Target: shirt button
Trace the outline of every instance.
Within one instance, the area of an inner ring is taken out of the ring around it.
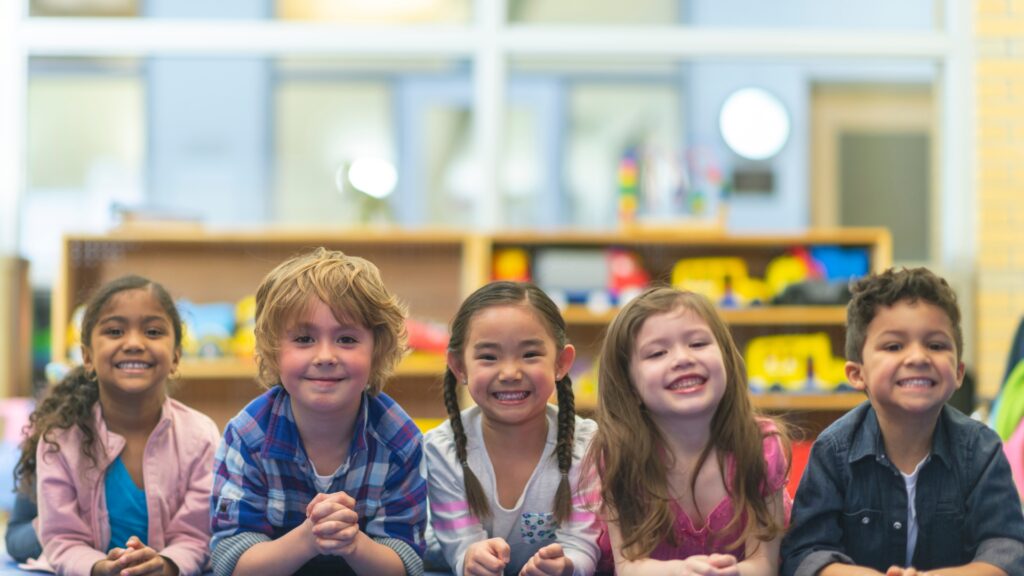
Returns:
[[[862,517],[862,521],[861,519],[862,524],[866,525],[870,523],[870,518],[865,516],[866,517]]]
[[[902,527],[902,523],[898,521],[897,521],[893,523],[893,528],[897,530],[900,530]]]

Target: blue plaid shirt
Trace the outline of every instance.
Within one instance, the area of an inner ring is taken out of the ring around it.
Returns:
[[[305,521],[307,504],[316,496],[315,471],[304,449],[295,421],[288,394],[280,385],[257,397],[228,423],[216,455],[211,503],[212,560],[215,574],[230,574],[241,555],[253,545],[281,537]],[[423,570],[419,560],[424,550],[424,532],[426,521],[426,483],[420,471],[422,455],[421,433],[411,419],[394,400],[382,393],[374,397],[364,393],[347,461],[334,476],[329,492],[343,491],[355,498],[360,530],[378,542],[394,549],[403,560],[410,575]]]

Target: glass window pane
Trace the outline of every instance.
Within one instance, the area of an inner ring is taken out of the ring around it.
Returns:
[[[71,16],[92,17],[135,16],[139,15],[139,0],[29,0],[29,12],[30,16],[53,17],[67,17]]]
[[[875,30],[928,30],[940,25],[941,15],[935,0],[909,0],[898,2],[883,0],[868,0],[853,3],[842,0],[782,0],[767,2],[756,0],[639,0],[627,3],[591,2],[584,0],[565,0],[558,2],[542,0],[508,0],[508,21],[515,23],[639,25],[682,25],[700,27],[800,28],[870,29]]]
[[[295,80],[282,83],[276,91],[275,147],[277,151],[272,215],[275,221],[292,224],[352,224],[394,221],[387,199],[377,199],[354,187],[348,177],[348,170],[358,162],[370,159],[386,161],[392,166],[396,165],[397,151],[394,136],[391,89],[389,83],[381,81],[320,82]]]
[[[276,13],[279,18],[286,20],[328,21],[352,24],[388,24],[437,23],[452,24],[469,22],[471,14],[471,0],[276,0]]]

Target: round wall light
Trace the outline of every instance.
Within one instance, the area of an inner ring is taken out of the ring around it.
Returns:
[[[724,101],[719,118],[719,129],[726,143],[736,154],[751,160],[762,160],[770,158],[778,153],[787,142],[790,131],[790,119],[787,111],[778,98],[764,89],[751,87],[735,91]]]

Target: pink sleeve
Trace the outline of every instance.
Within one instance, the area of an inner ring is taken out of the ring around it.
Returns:
[[[202,572],[209,559],[210,523],[210,496],[212,488],[214,455],[219,439],[219,434],[214,424],[210,423],[199,435],[201,448],[191,465],[188,485],[183,488],[185,493],[181,508],[172,517],[165,533],[165,547],[158,552],[175,563],[181,574],[198,574]]]
[[[38,532],[47,560],[58,572],[70,576],[89,576],[93,565],[106,557],[105,553],[94,548],[94,537],[89,525],[78,511],[78,488],[75,483],[75,476],[62,453],[52,451],[52,446],[40,440],[37,451]]]
[[[1014,481],[1020,494],[1024,497],[1024,420],[1022,420],[1010,438],[1003,444],[1003,448],[1010,465]]]
[[[786,489],[788,481],[788,464],[781,440],[774,422],[769,419],[759,419],[758,423],[763,435],[763,452],[766,469],[766,481],[763,494],[769,496],[782,491],[786,520],[788,524],[792,505],[792,498]]]

